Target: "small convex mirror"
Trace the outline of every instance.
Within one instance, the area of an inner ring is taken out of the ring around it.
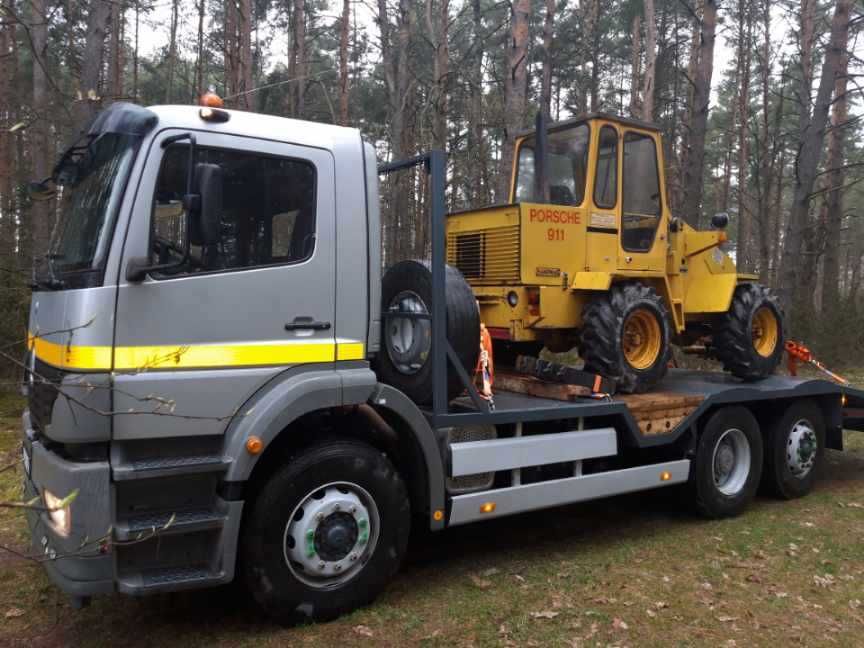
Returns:
[[[729,222],[729,217],[728,213],[724,212],[718,212],[713,216],[711,220],[711,224],[712,228],[719,230],[723,230],[728,226]]]

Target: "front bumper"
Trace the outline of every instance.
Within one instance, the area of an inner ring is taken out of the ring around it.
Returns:
[[[31,424],[29,411],[25,411],[22,420],[24,451],[29,455],[29,471],[24,480],[25,501],[38,497],[40,502],[45,488],[62,498],[76,489],[80,492],[70,505],[71,530],[66,538],[58,532],[45,512],[27,508],[27,518],[31,541],[31,554],[41,560],[51,580],[63,591],[74,596],[85,596],[114,592],[114,561],[108,544],[103,542],[111,536],[111,494],[110,467],[108,461],[82,462],[69,461],[47,448],[36,436]]]

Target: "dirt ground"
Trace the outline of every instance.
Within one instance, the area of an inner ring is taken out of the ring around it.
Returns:
[[[0,550],[0,646],[273,646],[492,646],[864,646],[864,435],[848,432],[846,452],[829,452],[821,480],[812,496],[788,503],[760,497],[744,515],[729,521],[705,521],[683,511],[676,492],[669,490],[566,507],[454,529],[413,542],[403,571],[375,604],[329,624],[282,628],[263,619],[238,589],[232,587],[135,599],[118,595],[95,599],[90,607],[77,612],[48,581],[40,566]],[[0,400],[0,469],[0,497],[8,501],[20,498],[17,416],[20,400]],[[0,544],[20,551],[25,547],[23,516],[4,508],[0,512]]]

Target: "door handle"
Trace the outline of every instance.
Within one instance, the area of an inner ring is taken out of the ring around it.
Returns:
[[[307,330],[325,331],[330,329],[332,325],[331,322],[317,321],[310,317],[297,317],[292,322],[286,323],[284,327],[286,331]]]

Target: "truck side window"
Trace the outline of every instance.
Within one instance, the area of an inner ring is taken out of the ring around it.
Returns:
[[[623,207],[621,240],[623,249],[627,251],[642,252],[650,250],[661,215],[660,191],[656,149],[654,139],[648,135],[629,131],[624,137],[623,160]]]
[[[617,202],[617,158],[618,134],[616,130],[609,126],[604,126],[600,131],[599,138],[594,189],[594,202],[597,207],[609,209],[613,209]]]
[[[164,154],[157,182],[153,210],[151,263],[172,263],[181,257],[185,246],[186,236],[190,236],[190,259],[182,268],[172,271],[171,275],[238,269],[304,261],[312,255],[315,245],[316,177],[314,165],[306,161],[231,150],[199,147],[196,161],[217,164],[222,168],[223,186],[223,212],[221,220],[221,240],[213,245],[202,245],[195,232],[186,232],[186,220],[182,200],[186,187],[188,148],[179,145],[170,147]]]

